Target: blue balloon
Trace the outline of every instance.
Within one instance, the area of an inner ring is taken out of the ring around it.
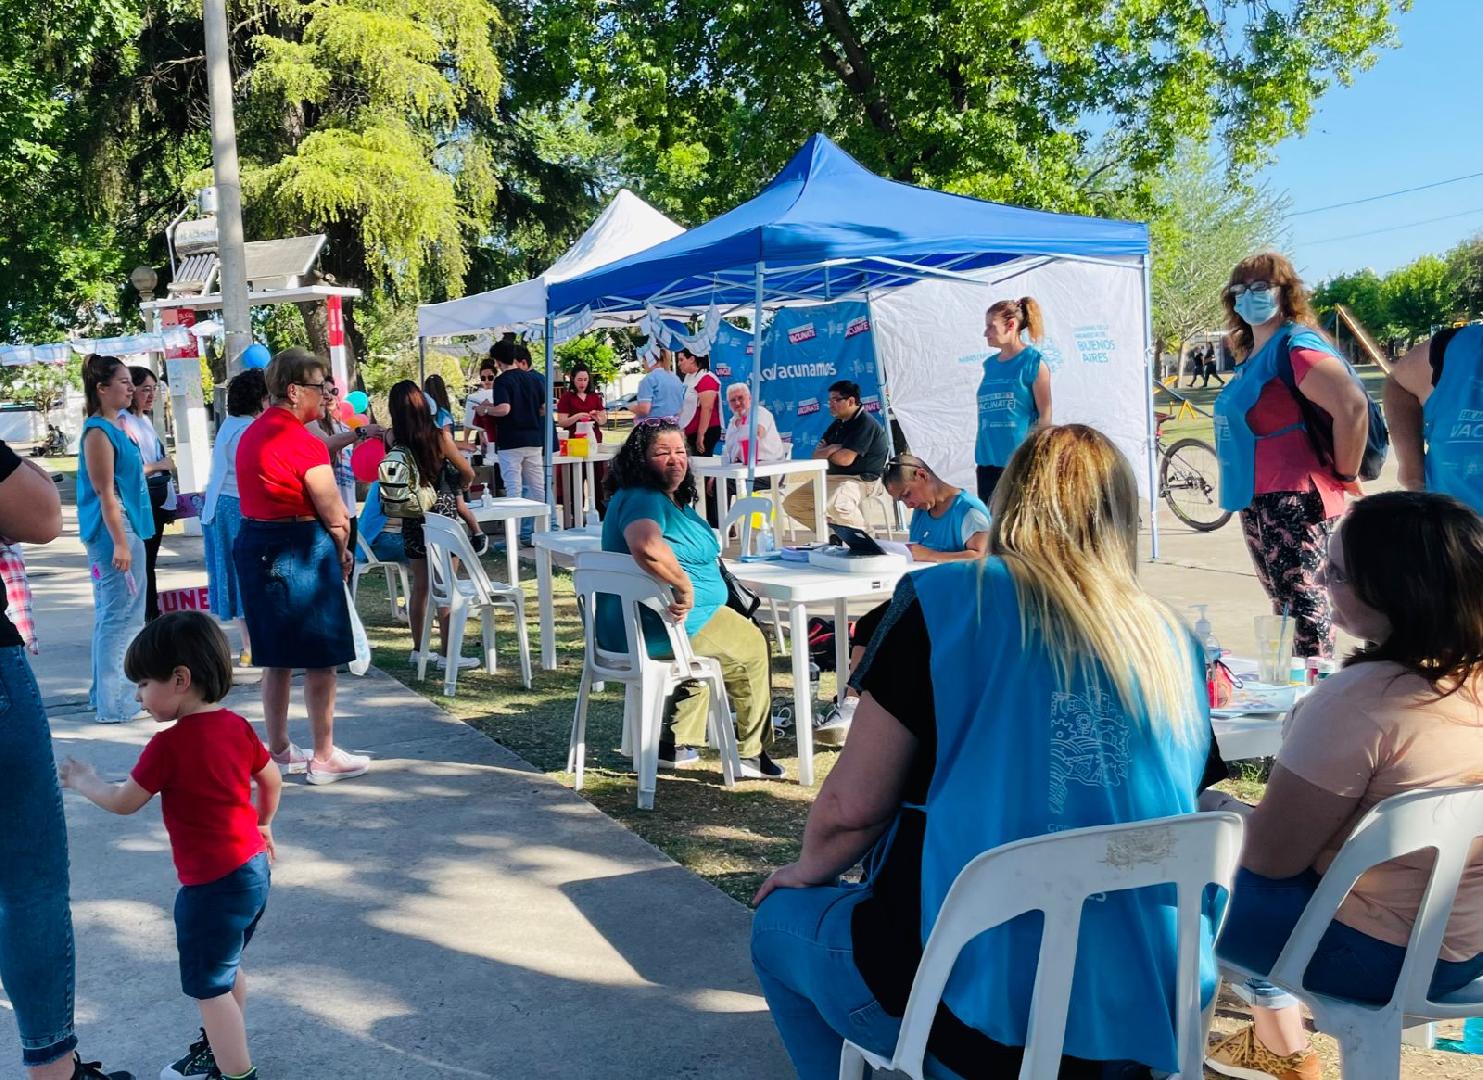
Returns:
[[[364,392],[356,390],[351,392],[346,396],[346,400],[356,414],[363,414],[367,411],[368,405],[368,397]]]
[[[271,360],[271,354],[265,346],[259,343],[254,343],[242,352],[241,361],[244,369],[257,369],[266,368]]]

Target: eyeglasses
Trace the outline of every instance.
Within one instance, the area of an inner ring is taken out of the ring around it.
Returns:
[[[668,425],[677,427],[676,417],[672,416],[661,416],[657,417],[648,417],[635,423],[635,428]]]
[[[487,375],[480,375],[480,383],[491,383],[495,380],[495,376],[492,373]]]
[[[304,382],[300,381],[293,384],[309,389],[314,390],[322,396],[328,392],[327,387],[329,384],[325,381],[314,383]]]
[[[1227,287],[1227,295],[1234,299],[1239,297],[1247,292],[1264,295],[1275,287],[1269,282],[1259,280],[1245,283],[1240,282],[1232,284]]]
[[[337,397],[340,396],[340,389],[337,385],[327,383],[322,384],[329,395]]]

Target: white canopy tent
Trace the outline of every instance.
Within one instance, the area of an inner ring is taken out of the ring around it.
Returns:
[[[578,240],[539,277],[497,289],[438,304],[420,305],[417,312],[420,338],[466,335],[543,326],[547,313],[547,284],[564,281],[641,251],[681,233],[685,230],[628,189],[622,189]]]

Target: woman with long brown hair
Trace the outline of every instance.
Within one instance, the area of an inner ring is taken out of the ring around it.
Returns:
[[[434,490],[435,500],[431,512],[452,518],[459,514],[459,492],[474,481],[474,472],[454,443],[451,433],[437,426],[426,395],[411,380],[403,380],[393,386],[388,397],[391,422],[390,443],[408,451],[417,467],[421,484]],[[412,571],[412,591],[409,612],[413,641],[412,663],[417,663],[420,652],[428,647],[421,637],[428,602],[430,585],[424,525],[421,519],[403,520],[402,531],[405,554]],[[438,613],[442,651],[434,661],[444,667],[447,648],[447,611],[441,609]],[[478,666],[476,658],[459,658],[460,666]]]
[[[146,561],[145,542],[154,535],[154,521],[141,452],[124,428],[124,417],[135,391],[130,369],[117,357],[93,355],[83,363],[83,378],[87,417],[81,435],[78,466],[77,509],[80,534],[88,553],[94,600],[92,675],[89,703],[100,723],[122,723],[140,714],[133,684],[125,677],[123,660],[127,647],[144,623],[146,595],[144,577]]]
[[[1040,304],[1028,295],[1017,300],[1001,300],[988,307],[985,318],[985,342],[996,351],[985,359],[977,397],[978,426],[975,447],[978,498],[987,504],[1012,454],[1033,430],[1051,424],[1051,374],[1036,345],[1044,339],[1044,323]]]
[[[152,414],[159,381],[147,366],[130,366],[130,372],[135,392],[129,407],[122,415],[124,430],[139,448],[151,502],[154,533],[145,543],[146,560],[143,574],[146,592],[145,619],[151,621],[160,615],[157,597],[156,565],[165,525],[173,521],[177,495],[173,481],[174,461],[166,452],[154,424]]]
[[[853,682],[863,692],[851,735],[812,806],[798,861],[776,871],[758,892],[752,942],[754,967],[786,1047],[802,1080],[836,1077],[842,1039],[889,1055],[923,949],[947,890],[968,861],[998,845],[1066,829],[1131,822],[1194,811],[1211,744],[1202,654],[1192,634],[1137,581],[1138,491],[1132,468],[1108,438],[1088,426],[1070,425],[1035,431],[1011,457],[995,495],[987,558],[936,565],[904,578]],[[1066,1040],[1064,1077],[1102,1077],[1102,1062],[1133,1062],[1168,1072],[1177,1069],[1176,1035],[1169,1011],[1148,1004],[1171,999],[1177,942],[1169,899],[1142,890],[1110,895],[1085,910]],[[957,1076],[1013,1076],[1019,1072],[1034,982],[1039,926],[1018,919],[975,938],[959,957],[929,1042],[930,1052]],[[861,885],[840,885],[839,876],[863,858],[870,872]],[[1213,974],[1207,925],[1203,966]]]
[[[1333,531],[1320,575],[1337,624],[1363,643],[1339,673],[1324,681],[1292,713],[1265,793],[1248,818],[1241,862],[1218,952],[1250,971],[1269,971],[1333,860],[1358,822],[1380,801],[1409,790],[1483,785],[1483,518],[1449,495],[1394,491],[1358,500]],[[1303,981],[1312,992],[1377,1003],[1391,998],[1434,860],[1431,851],[1418,851],[1367,870],[1345,898],[1316,949]],[[1296,999],[1263,980],[1249,982],[1254,1021],[1213,1047],[1207,1065],[1236,1078],[1257,1072],[1287,1079],[1320,1076]],[[1483,977],[1483,854],[1476,852],[1458,887],[1440,956],[1434,960],[1431,993],[1438,998]]]
[[[1294,618],[1294,653],[1299,657],[1332,655],[1333,642],[1326,597],[1316,577],[1334,521],[1344,510],[1346,493],[1360,493],[1357,478],[1368,434],[1368,407],[1364,390],[1328,339],[1319,331],[1303,284],[1288,258],[1271,251],[1246,258],[1234,268],[1222,295],[1237,369],[1215,400],[1215,437],[1220,466],[1220,502],[1225,509],[1240,512],[1244,537],[1257,573],[1275,612]],[[1301,397],[1332,419],[1332,461],[1321,460],[1305,424]]]

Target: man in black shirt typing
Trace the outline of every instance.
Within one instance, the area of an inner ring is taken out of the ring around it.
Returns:
[[[866,528],[861,502],[884,492],[880,480],[888,456],[885,429],[862,407],[860,386],[852,381],[842,380],[829,387],[828,406],[834,420],[814,450],[812,457],[827,459],[829,463],[826,479],[826,520],[862,529]],[[812,528],[815,518],[815,489],[811,479],[787,496],[783,504],[787,514],[807,529]]]

